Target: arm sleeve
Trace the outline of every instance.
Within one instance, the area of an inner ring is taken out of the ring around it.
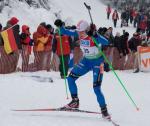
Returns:
[[[98,35],[96,39],[98,43],[98,44],[107,45],[109,44],[109,41],[104,37],[100,35]]]
[[[78,37],[78,32],[76,31],[66,29],[63,27],[61,27],[60,30],[62,34],[70,36]]]

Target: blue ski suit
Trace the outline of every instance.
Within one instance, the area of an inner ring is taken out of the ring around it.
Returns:
[[[98,103],[101,108],[106,107],[106,104],[104,96],[101,90],[101,86],[103,78],[104,63],[104,59],[100,53],[99,49],[103,45],[107,45],[109,44],[108,40],[103,37],[99,35],[95,38],[99,46],[99,48],[95,46],[95,44],[90,36],[87,36],[83,38],[80,38],[80,48],[82,49],[83,53],[83,57],[80,62],[76,65],[74,66],[69,75],[67,79],[68,80],[68,84],[71,95],[73,97],[78,95],[78,91],[77,86],[75,82],[79,77],[83,75],[92,70],[93,72],[93,88],[97,98]],[[78,35],[78,32],[76,31],[70,31],[62,27],[60,29],[62,34],[65,34],[71,36],[71,35],[76,36]]]

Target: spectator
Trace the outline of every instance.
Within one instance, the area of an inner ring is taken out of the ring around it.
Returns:
[[[115,37],[114,40],[114,47],[116,47],[119,53],[120,57],[122,57],[121,49],[121,45],[120,34],[121,33],[117,32]]]
[[[9,54],[8,54],[5,52],[3,42],[1,44],[1,64],[2,70],[1,68],[1,73],[5,74],[8,73],[15,72],[16,70],[19,58],[19,50],[15,50],[15,51]],[[14,35],[18,48],[19,49],[21,49],[21,45],[19,32],[20,32],[19,28],[20,26],[18,24],[19,20],[15,17],[12,17],[11,19],[7,21],[6,27],[4,27],[4,30],[6,30],[11,27],[13,31]]]
[[[121,13],[121,27],[126,26],[128,26],[128,21],[127,23],[128,17],[128,16],[125,10]]]
[[[134,60],[134,69],[137,69],[133,72],[135,73],[139,72],[139,68],[138,59],[137,51],[137,47],[141,45],[142,39],[141,41],[140,34],[138,33],[134,33],[132,38],[130,39],[128,43],[129,43],[129,47],[131,51],[133,56],[135,57]]]
[[[140,20],[138,28],[139,28],[141,33],[145,33],[147,26],[147,17],[145,16],[144,15],[143,19],[141,15],[141,20]]]
[[[130,33],[126,32],[120,37],[121,45],[120,44],[121,49],[121,53],[123,53],[121,55],[125,56],[129,53],[128,42],[129,34]]]
[[[129,49],[132,50],[130,51],[134,53],[137,52],[137,48],[140,44],[141,46],[141,41],[140,34],[135,32],[133,35],[133,37],[129,40],[128,45],[129,43]]]
[[[113,46],[114,44],[114,39],[113,32],[113,28],[111,27],[109,27],[105,33],[104,36],[109,40],[110,44],[108,45]]]
[[[115,28],[117,24],[117,20],[119,20],[119,18],[117,10],[116,9],[113,13],[112,18],[114,25]]]
[[[25,25],[23,25],[22,28],[22,32],[20,36],[22,45],[22,54],[21,52],[22,56],[21,54],[22,58],[22,70],[23,72],[32,71],[33,67],[31,67],[33,66],[29,67],[29,58],[31,54],[31,49],[33,45],[33,41],[30,37],[31,33],[30,34],[29,26]]]
[[[46,25],[43,23],[41,23],[38,27],[36,32],[34,32],[33,36],[34,44],[33,48],[35,59],[34,58],[34,63],[36,67],[37,70],[44,70],[47,62],[46,61],[45,59],[44,61],[45,57],[45,46],[49,40],[48,30],[46,29]]]
[[[112,10],[109,4],[106,9],[107,15],[107,16],[108,21]]]
[[[67,78],[69,66],[69,59],[71,51],[72,43],[71,37],[67,36],[68,35],[63,35],[59,36],[58,30],[54,38],[53,43],[53,47],[52,45],[53,49],[53,51],[55,54],[56,52],[59,57],[60,62],[59,69],[61,78],[64,79],[66,76]],[[63,64],[63,60],[64,62],[64,67]],[[62,41],[59,40],[61,39]]]

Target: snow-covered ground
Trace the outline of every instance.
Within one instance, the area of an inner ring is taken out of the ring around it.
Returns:
[[[50,72],[40,71],[42,72],[28,73],[24,73],[20,72],[7,75],[0,75],[0,126],[101,126],[111,126],[112,124],[103,120],[100,115],[96,115],[79,113],[55,112],[12,112],[11,109],[20,109],[43,108],[53,108],[62,106],[68,103],[71,99],[67,100],[66,97],[65,83],[64,80],[60,79],[58,72]],[[150,101],[149,97],[150,95],[149,88],[150,90],[150,73],[143,73],[141,72],[133,75],[132,71],[116,71],[121,79],[132,97],[140,109],[140,111],[136,111],[136,109],[131,102],[120,85],[116,78],[112,72],[106,73],[104,75],[104,80],[102,86],[103,90],[108,106],[109,111],[111,114],[113,119],[122,126],[150,126],[150,121],[149,119],[150,115],[150,111],[149,107]],[[0,16],[3,26],[6,22],[12,15],[18,17],[20,21],[20,25],[27,24],[31,27],[31,31],[35,31],[36,27],[40,22],[44,21],[53,25],[55,19],[54,12],[60,12],[61,18],[64,20],[68,21],[69,24],[76,24],[79,20],[84,19],[90,21],[89,17],[88,12],[85,8],[83,3],[86,2],[91,5],[92,10],[91,11],[92,16],[95,23],[98,27],[102,26],[106,26],[108,27],[113,25],[111,20],[106,20],[105,6],[98,1],[100,0],[52,0],[51,3],[51,10],[47,11],[41,8],[37,9],[30,8],[23,3],[16,3],[12,4],[12,8],[4,8],[3,12]],[[92,87],[92,73],[90,72],[82,77],[77,81],[78,85],[80,102],[80,108],[82,109],[94,111],[100,111]],[[37,75],[44,77],[52,77],[54,81],[53,83],[45,82],[39,82],[32,78],[26,76],[32,76]],[[123,28],[132,34],[136,30],[131,26],[128,28]],[[114,33],[117,31],[122,32],[119,22],[116,29],[114,29]]]
[[[0,78],[0,126],[51,126],[84,126],[82,125],[91,126],[100,126],[98,125],[107,126],[111,126],[112,124],[102,119],[100,115],[86,114],[78,113],[56,112],[14,112],[10,109],[21,109],[44,108],[53,108],[62,106],[68,103],[71,99],[67,100],[66,98],[65,81],[59,78],[59,73],[55,72],[48,72],[40,71],[42,72],[30,73],[15,73],[7,75],[1,75]],[[150,73],[142,73],[134,74],[130,71],[116,71],[124,83],[127,89],[136,103],[139,107],[141,111],[136,111],[133,105],[128,98],[114,75],[112,72],[104,73],[104,80],[102,86],[103,92],[106,98],[109,110],[111,114],[113,119],[122,126],[150,126],[150,119],[149,121],[150,113],[149,105],[150,103],[149,97],[150,81]],[[77,81],[79,92],[80,104],[80,108],[85,110],[100,111],[92,88],[92,71],[86,75],[82,77]],[[31,76],[33,75],[39,75],[45,77],[49,76],[53,78],[54,82],[53,83],[45,82],[39,82],[35,80],[31,77],[22,77],[25,76]]]

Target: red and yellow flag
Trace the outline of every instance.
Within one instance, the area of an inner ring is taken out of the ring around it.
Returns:
[[[2,31],[1,34],[2,37],[4,42],[4,48],[7,54],[9,54],[18,49],[14,35],[13,30],[14,29],[10,28],[9,29]]]

